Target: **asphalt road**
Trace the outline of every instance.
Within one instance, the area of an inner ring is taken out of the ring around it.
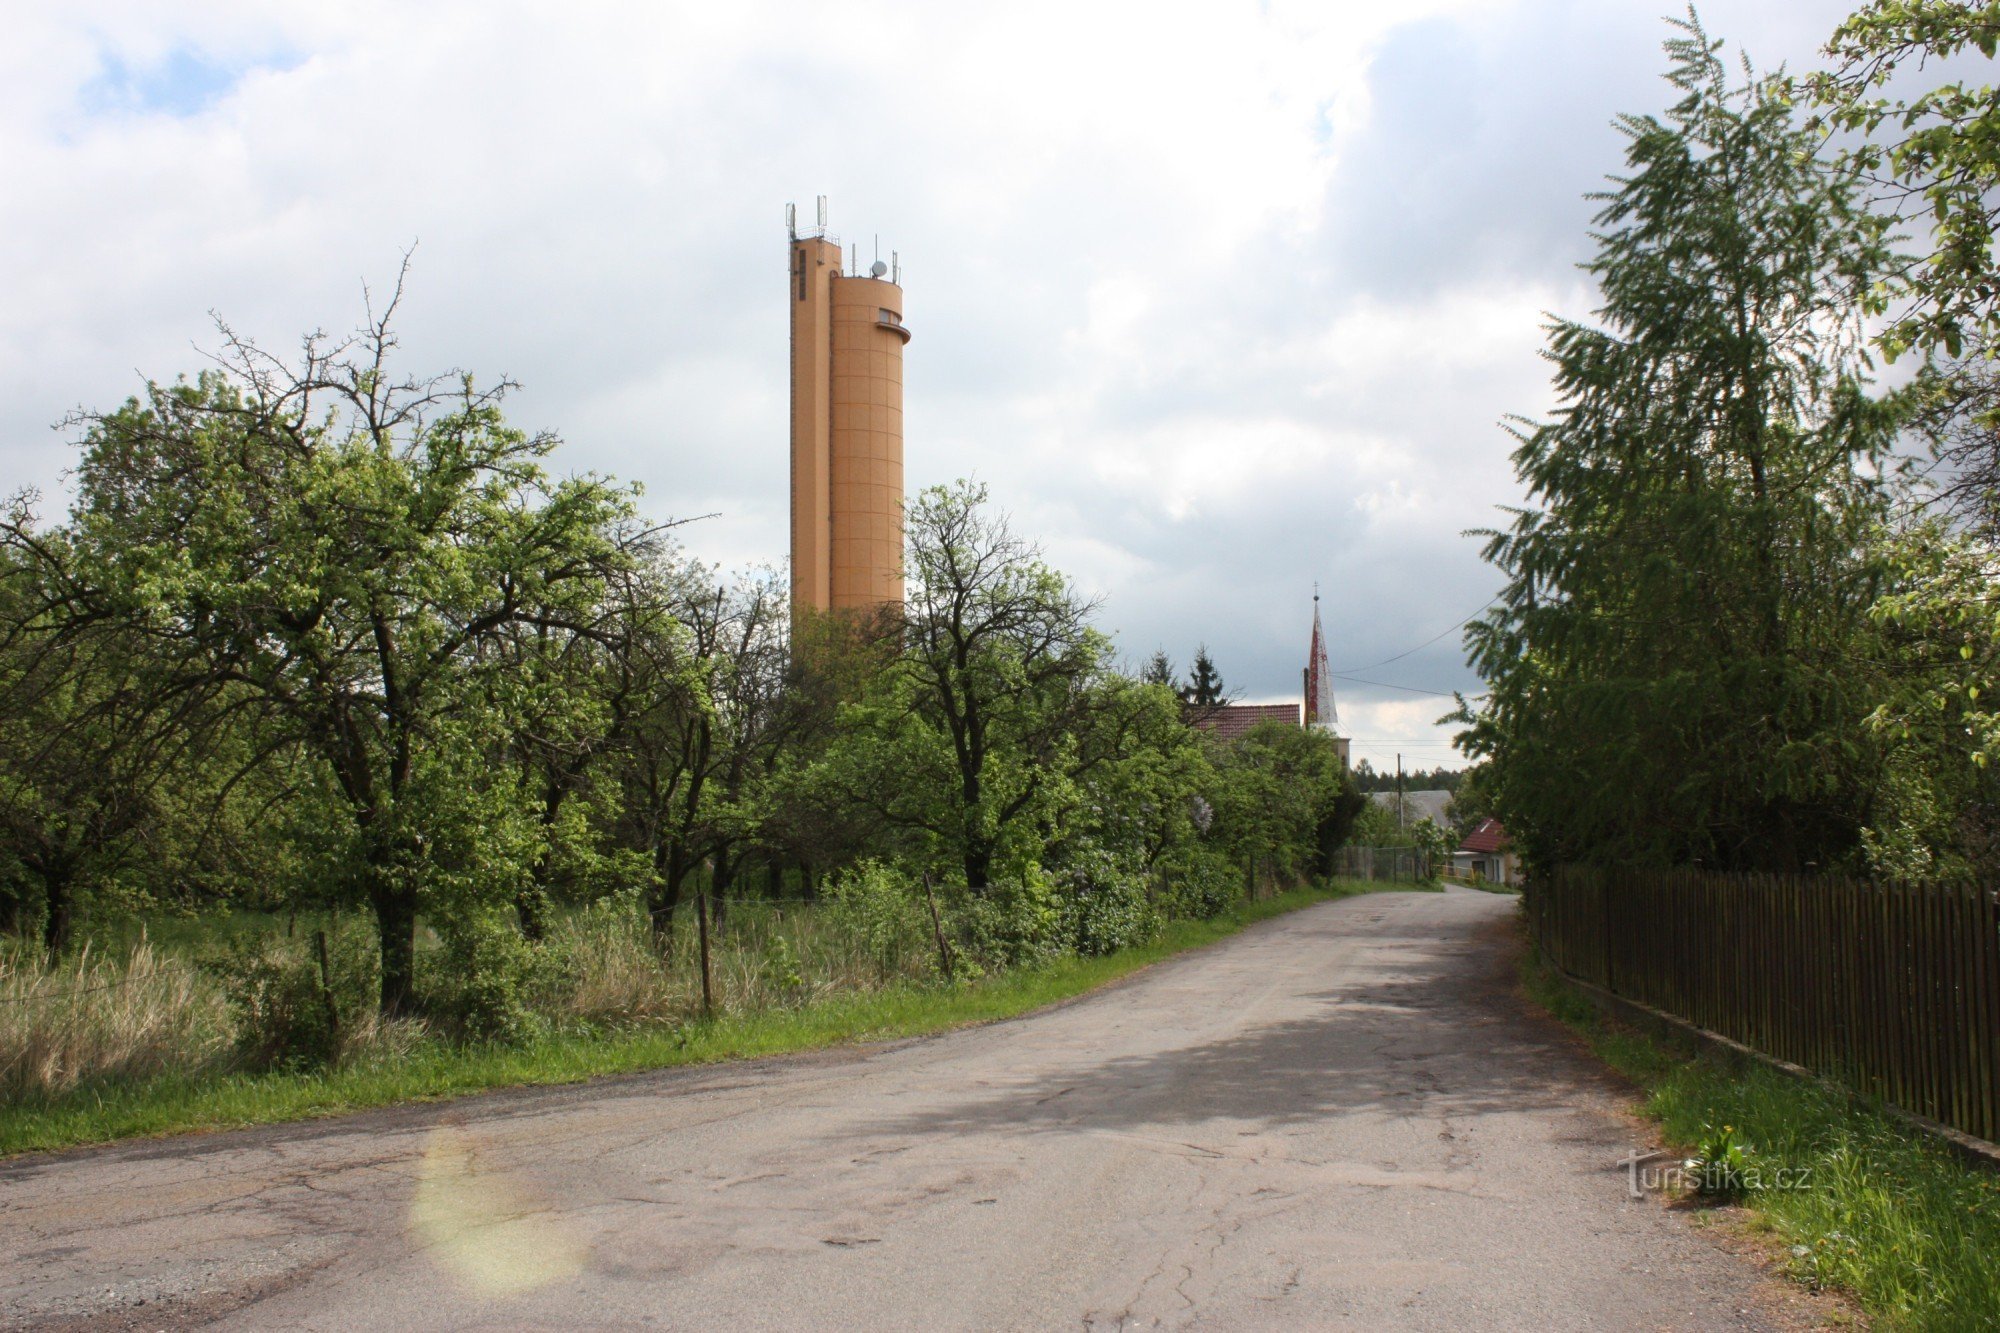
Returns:
[[[1784,1289],[1655,1199],[1630,1200],[1619,1159],[1642,1140],[1615,1087],[1512,994],[1508,898],[1457,891],[1353,898],[1281,918],[1057,1009],[931,1040],[487,1097],[292,1127],[190,1138],[0,1163],[0,1310],[13,1325],[318,1329],[633,1326],[779,1328],[1303,1327],[1501,1329],[1784,1327],[1810,1316]]]

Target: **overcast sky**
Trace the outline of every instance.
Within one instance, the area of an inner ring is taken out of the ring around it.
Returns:
[[[685,533],[695,553],[728,566],[784,559],[787,499],[785,203],[830,195],[833,233],[902,256],[908,324],[906,462],[910,487],[974,475],[1088,592],[1131,659],[1163,646],[1182,665],[1201,641],[1246,700],[1296,699],[1318,582],[1334,667],[1384,684],[1338,683],[1357,757],[1427,766],[1452,759],[1434,691],[1477,690],[1455,633],[1378,668],[1481,608],[1499,584],[1463,533],[1518,498],[1500,418],[1548,407],[1543,312],[1586,313],[1587,192],[1621,163],[1614,113],[1664,108],[1661,4],[1614,0],[1409,0],[1399,3],[728,4],[144,3],[19,7],[0,55],[0,273],[0,491],[35,485],[58,511],[74,435],[51,427],[77,406],[111,406],[152,378],[200,369],[212,310],[272,347],[359,320],[362,282],[383,286],[417,243],[403,326],[409,370],[464,368],[521,381],[513,418],[563,434],[559,465],[642,481],[653,515],[719,514]],[[1852,0],[1717,0],[1702,17],[1764,65],[1806,66]]]

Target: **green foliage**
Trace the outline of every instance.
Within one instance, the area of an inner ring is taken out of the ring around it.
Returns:
[[[1108,954],[1143,943],[1157,929],[1158,921],[1144,875],[1126,865],[1108,850],[1095,849],[1081,854],[1073,854],[1050,876],[1057,916],[1056,936],[1062,950],[1086,957]]]
[[[1458,842],[1449,829],[1439,825],[1427,816],[1411,827],[1410,832],[1413,845],[1426,854],[1433,874],[1447,866],[1451,854]]]
[[[868,860],[830,878],[823,889],[823,899],[831,922],[860,940],[883,982],[903,974],[911,960],[931,951],[918,887],[909,875],[878,861]]]
[[[984,487],[962,483],[923,491],[907,515],[909,548],[905,616],[892,645],[878,642],[859,651],[882,654],[883,662],[859,698],[841,707],[839,740],[823,757],[813,781],[832,798],[904,834],[909,853],[924,868],[951,869],[974,892],[986,889],[999,866],[1033,857],[1035,830],[1059,824],[1078,802],[1077,779],[1110,758],[1092,742],[1119,737],[1116,727],[1099,726],[1099,715],[1133,697],[1131,686],[1112,677],[1108,642],[1089,625],[1090,605],[988,506]]]
[[[480,391],[467,376],[395,383],[383,369],[392,341],[385,317],[345,344],[308,339],[302,364],[289,368],[231,335],[219,370],[148,390],[117,411],[87,418],[69,559],[61,562],[64,624],[113,626],[154,644],[175,689],[226,688],[271,754],[288,747],[314,767],[344,833],[356,891],[378,918],[384,1010],[405,1009],[415,992],[413,928],[431,870],[455,876],[454,894],[468,890],[465,869],[446,864],[428,840],[435,806],[552,695],[540,688],[550,655],[507,652],[515,635],[577,635],[592,625],[609,576],[626,562],[621,533],[631,514],[629,494],[591,476],[553,480],[542,467],[556,440],[509,427],[498,408],[507,385]],[[450,775],[437,773],[440,752],[452,758]],[[482,890],[512,894],[511,882]]]
[[[967,963],[983,972],[1002,972],[1014,968],[1044,964],[1057,957],[1062,915],[1053,886],[1037,864],[1029,863],[1018,872],[995,877],[979,894],[965,891],[952,894],[949,910],[953,930]]]
[[[1223,913],[1241,897],[1242,873],[1232,862],[1222,847],[1212,844],[1194,844],[1178,850],[1171,861],[1163,866],[1154,900],[1161,915],[1167,919],[1210,919]]]
[[[1211,836],[1225,845],[1248,874],[1291,885],[1323,871],[1324,851],[1351,837],[1356,818],[1366,818],[1367,799],[1354,792],[1333,739],[1321,730],[1264,722],[1239,738],[1216,749],[1215,826]]]
[[[1738,1141],[1734,1126],[1724,1125],[1719,1129],[1704,1125],[1694,1153],[1684,1164],[1696,1194],[1704,1197],[1728,1199],[1740,1198],[1748,1189],[1752,1170],[1753,1149]]]
[[[1413,828],[1399,826],[1394,807],[1371,799],[1358,815],[1351,826],[1347,841],[1357,846],[1415,846]]]
[[[372,942],[358,932],[333,928],[294,938],[252,936],[235,938],[209,965],[218,973],[237,1013],[238,1046],[248,1068],[307,1070],[339,1065],[344,1054],[374,1031],[375,1001],[379,991],[379,964]]]
[[[1782,870],[1855,858],[1882,760],[1861,722],[1876,704],[1868,615],[1883,574],[1869,547],[1887,512],[1884,464],[1902,406],[1868,397],[1862,320],[1894,258],[1851,170],[1825,160],[1817,134],[1797,122],[1781,86],[1749,75],[1734,85],[1713,41],[1690,19],[1667,45],[1679,100],[1666,117],[1624,116],[1630,172],[1603,195],[1592,274],[1604,295],[1596,324],[1557,320],[1548,351],[1561,404],[1549,421],[1519,426],[1515,465],[1532,498],[1506,531],[1490,534],[1485,554],[1508,578],[1500,605],[1467,629],[1471,657],[1491,688],[1464,738],[1470,752],[1490,759],[1492,805],[1532,865],[1586,859]]]
[[[1847,153],[1854,172],[1883,182],[1882,199],[1900,218],[1926,227],[1932,247],[1921,263],[1885,273],[1875,307],[1897,300],[1901,310],[1880,334],[1880,342],[1891,358],[1911,348],[1955,357],[1992,346],[2000,332],[2000,269],[1995,262],[1995,182],[2000,179],[2000,88],[1951,76],[1911,93],[1909,76],[1926,66],[1940,65],[1957,74],[1974,54],[1990,62],[2000,41],[2000,7],[1987,0],[1870,0],[1842,23],[1826,45],[1835,66],[1804,81],[1825,125],[1861,138]]]

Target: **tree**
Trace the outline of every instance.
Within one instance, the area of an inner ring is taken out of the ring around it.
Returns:
[[[985,486],[963,482],[924,490],[908,513],[908,602],[897,639],[875,646],[885,665],[868,694],[842,709],[848,735],[821,767],[822,780],[848,802],[888,827],[918,836],[936,857],[953,865],[976,894],[989,886],[1002,844],[1066,796],[1080,769],[1102,761],[1076,744],[1088,716],[1102,704],[1109,644],[1088,625],[1093,606],[1042,560],[1039,549],[1013,533],[1005,517],[990,510]]]
[[[111,625],[67,624],[60,613],[74,559],[64,534],[36,532],[23,501],[0,527],[0,856],[9,882],[4,916],[9,930],[22,930],[38,914],[44,948],[53,956],[69,945],[83,892],[131,884],[132,873],[160,860],[175,805],[171,789],[199,785],[202,751],[215,719],[214,689],[171,691],[161,688],[143,642]]]
[[[1975,52],[1991,61],[2000,45],[2000,7],[1987,0],[1871,0],[1841,24],[1825,48],[1835,67],[1811,77],[1806,83],[1828,126],[1868,137],[1849,150],[1852,167],[1875,185],[1878,198],[1898,220],[1927,222],[1932,249],[1919,263],[1887,270],[1883,275],[1905,304],[1880,337],[1891,358],[1910,347],[1953,357],[2000,342],[2000,266],[1996,266],[1994,245],[2000,210],[2000,89],[1952,78],[1911,96],[1896,79],[1914,67],[1947,62]]]
[[[1182,701],[1188,707],[1205,714],[1228,703],[1228,695],[1223,681],[1203,643],[1197,649],[1187,682],[1180,690]]]
[[[73,527],[80,575],[63,612],[72,623],[109,622],[155,646],[184,684],[224,683],[241,698],[272,747],[295,746],[316,765],[331,817],[345,824],[346,848],[328,861],[344,867],[378,923],[382,1010],[402,1013],[413,1001],[417,912],[428,908],[448,923],[512,905],[539,852],[536,816],[488,762],[529,688],[504,641],[523,627],[588,634],[608,574],[626,560],[617,536],[631,518],[629,494],[595,477],[551,481],[541,465],[557,441],[507,426],[499,408],[509,383],[480,390],[469,375],[393,379],[392,302],[351,339],[306,338],[298,365],[288,365],[226,329],[218,369],[147,392],[114,412],[87,416]]]
[[[1167,687],[1178,694],[1180,686],[1175,666],[1163,648],[1158,648],[1150,657],[1141,672],[1140,679],[1143,683]]]
[[[1219,774],[1213,835],[1227,845],[1251,885],[1261,880],[1293,881],[1325,870],[1326,854],[1346,839],[1349,828],[1370,803],[1353,788],[1333,738],[1322,730],[1266,721],[1232,742],[1215,743],[1214,761]]]
[[[643,705],[635,712],[619,762],[630,839],[650,862],[646,906],[656,938],[666,940],[690,878],[704,863],[711,865],[711,888],[728,884],[739,849],[761,833],[757,816],[746,807],[754,784],[771,773],[802,716],[795,700],[786,699],[785,597],[780,579],[765,573],[729,585],[704,565],[659,563],[647,575],[652,590],[640,604],[670,610],[634,627],[617,667]]]
[[[1562,405],[1548,422],[1520,424],[1514,463],[1532,498],[1506,531],[1490,534],[1485,553],[1509,578],[1500,606],[1468,628],[1468,645],[1491,690],[1463,743],[1491,761],[1493,806],[1534,863],[1603,858],[1785,870],[1853,855],[1881,759],[1859,725],[1873,705],[1864,637],[1881,570],[1865,553],[1886,512],[1881,470],[1901,405],[1868,397],[1862,319],[1893,256],[1852,172],[1822,158],[1818,136],[1796,123],[1781,86],[1749,74],[1732,87],[1715,43],[1689,18],[1667,45],[1679,101],[1665,118],[1624,116],[1631,173],[1601,196],[1597,255],[1587,266],[1603,292],[1598,325],[1555,321],[1548,348]]]

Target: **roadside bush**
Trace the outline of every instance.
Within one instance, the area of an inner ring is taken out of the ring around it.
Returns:
[[[235,939],[210,965],[219,974],[236,1014],[236,1042],[241,1059],[252,1068],[300,1070],[338,1065],[376,1036],[379,977],[375,948],[367,930],[334,927],[293,937],[265,935]],[[320,940],[326,942],[324,959],[320,953]]]
[[[72,960],[51,967],[32,946],[0,951],[0,1099],[19,1101],[59,1094],[94,1082],[143,1078],[169,1071],[194,1075],[226,1065],[231,1057],[232,1033],[228,1001],[217,982],[187,962],[159,955],[144,939],[121,962],[94,956],[88,946]]]
[[[1169,919],[1211,919],[1221,914],[1237,901],[1241,894],[1242,872],[1223,855],[1210,847],[1194,847],[1159,870],[1161,884],[1154,896],[1160,914]]]
[[[1064,949],[1085,957],[1105,955],[1149,939],[1157,930],[1158,918],[1147,894],[1144,876],[1123,867],[1108,852],[1094,851],[1055,872],[1052,878],[1058,912],[1058,936]]]
[[[525,1043],[546,1030],[548,1020],[536,1008],[537,999],[559,989],[560,956],[529,944],[510,924],[489,913],[468,914],[439,923],[439,935],[446,966],[429,969],[434,979],[425,1007],[457,1040],[514,1044]]]
[[[830,928],[851,935],[876,967],[878,980],[884,983],[921,967],[934,947],[929,942],[928,908],[921,900],[921,890],[908,874],[875,860],[867,860],[830,879],[822,890],[822,902]]]
[[[1018,875],[998,876],[978,895],[957,887],[950,894],[953,931],[968,962],[992,971],[1044,961],[1062,952],[1062,916],[1052,881],[1039,866],[1031,862]]]

